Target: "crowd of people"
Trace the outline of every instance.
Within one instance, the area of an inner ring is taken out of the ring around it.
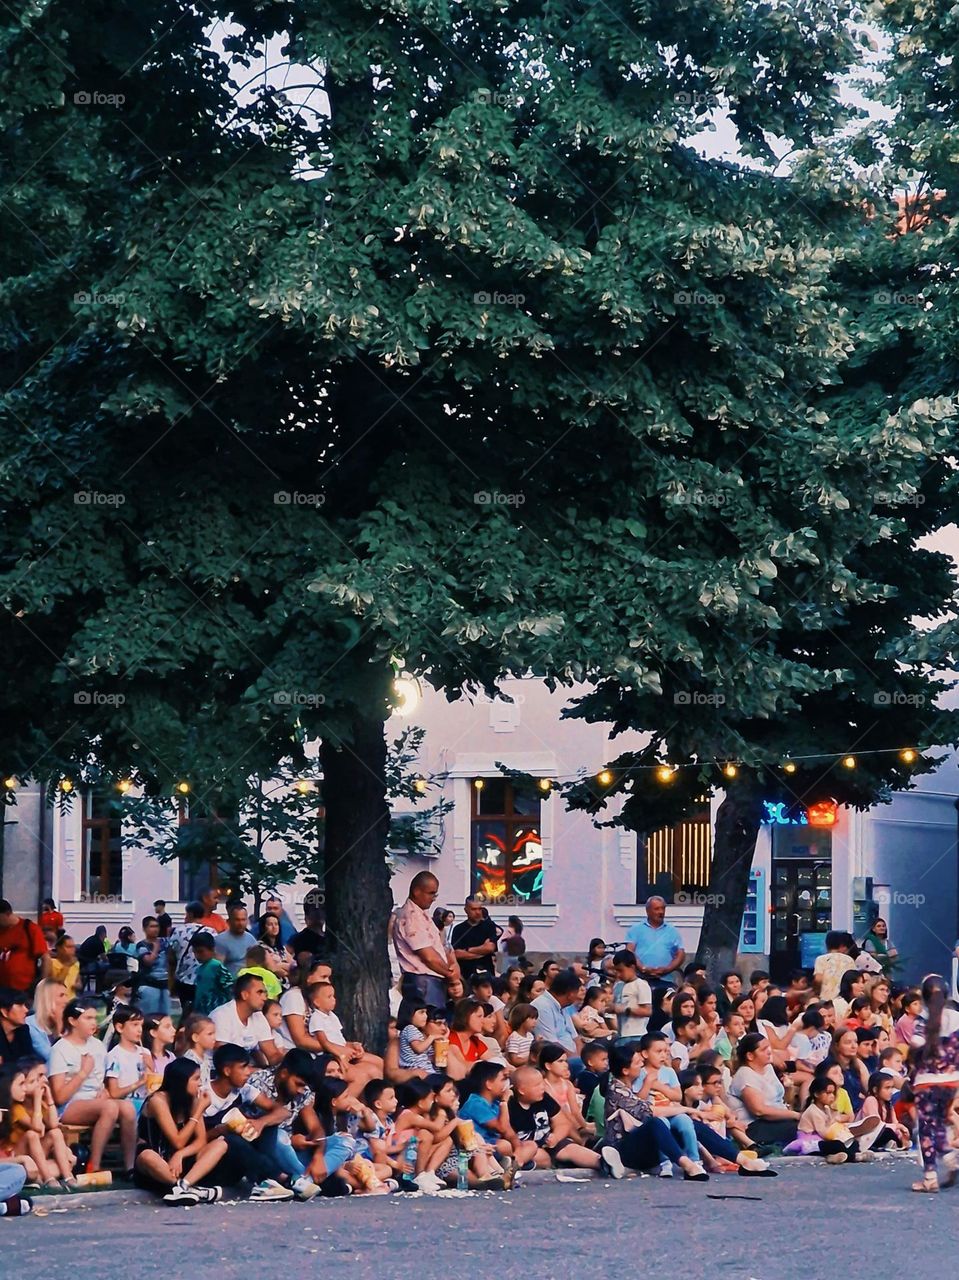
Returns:
[[[835,1165],[867,1162],[878,1149],[920,1149],[923,1172],[913,1189],[929,1193],[954,1182],[959,1169],[955,1097],[959,1079],[959,1019],[941,978],[930,976],[919,989],[897,988],[873,952],[861,952],[848,934],[831,933],[812,973],[799,969],[780,987],[763,971],[709,974],[687,959],[661,899],[650,899],[645,918],[618,948],[594,938],[581,961],[529,964],[519,919],[503,934],[472,898],[458,926],[435,908],[437,878],[422,872],[390,925],[399,972],[383,1053],[348,1037],[337,1008],[336,968],[315,909],[298,931],[278,898],[268,899],[255,922],[239,900],[220,915],[214,890],[189,906],[179,924],[161,909],[110,944],[103,929],[76,947],[51,902],[34,925],[0,901],[0,1215],[28,1213],[31,1187],[70,1192],[101,1177],[107,1153],[118,1174],[170,1203],[211,1203],[228,1193],[263,1201],[509,1187],[528,1170],[573,1167],[618,1180],[631,1170],[703,1183],[718,1174],[774,1178],[771,1155],[816,1154]]]

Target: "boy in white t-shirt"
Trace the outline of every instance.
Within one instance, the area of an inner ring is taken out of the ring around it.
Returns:
[[[308,1030],[320,1043],[324,1051],[339,1059],[348,1082],[362,1088],[372,1079],[382,1078],[384,1069],[383,1058],[366,1052],[363,1045],[358,1042],[347,1042],[341,1021],[335,1012],[336,996],[334,987],[328,982],[310,983],[308,995],[312,1008]]]
[[[646,1034],[648,1021],[652,1011],[650,986],[646,980],[638,976],[636,956],[626,948],[614,954],[613,965],[617,981],[614,986],[612,1010],[617,1014],[620,1039],[640,1038]]]
[[[116,1009],[112,1019],[112,1025],[117,1038],[107,1054],[105,1068],[105,1084],[109,1096],[115,1100],[130,1099],[138,1115],[147,1095],[147,1073],[154,1070],[147,1051],[142,1045],[143,1016],[139,1010],[126,1006]]]

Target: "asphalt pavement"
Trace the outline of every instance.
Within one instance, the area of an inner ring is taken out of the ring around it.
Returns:
[[[274,1276],[289,1280],[329,1276],[384,1280],[591,1280],[602,1275],[627,1280],[649,1273],[701,1280],[872,1280],[907,1260],[910,1275],[951,1275],[959,1236],[959,1188],[926,1197],[909,1191],[917,1166],[900,1156],[857,1168],[779,1161],[777,1180],[720,1175],[703,1184],[646,1177],[621,1181],[552,1182],[516,1188],[513,1192],[355,1198],[284,1204],[233,1202],[212,1206],[171,1207],[127,1199],[121,1191],[82,1200],[37,1200],[42,1216],[0,1222],[0,1277],[84,1280],[88,1277],[214,1277],[219,1280]]]

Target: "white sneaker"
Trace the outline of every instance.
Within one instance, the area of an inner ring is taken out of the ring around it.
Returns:
[[[223,1199],[223,1189],[219,1186],[196,1186],[191,1188],[200,1203],[216,1203]]]
[[[294,1192],[290,1189],[283,1186],[278,1182],[272,1179],[266,1179],[253,1187],[249,1199],[253,1201],[286,1201],[294,1198]]]
[[[291,1185],[293,1191],[297,1199],[304,1201],[310,1200],[319,1193],[320,1188],[316,1183],[306,1176],[303,1176],[296,1179]]]
[[[624,1164],[618,1150],[614,1147],[610,1145],[602,1146],[600,1153],[601,1159],[608,1169],[612,1177],[617,1180],[624,1178],[626,1172]],[[670,1165],[670,1176],[672,1171]]]
[[[417,1187],[426,1194],[435,1194],[446,1189],[444,1183],[439,1179],[435,1173],[428,1171],[424,1171],[415,1177],[414,1181]]]
[[[672,1163],[668,1161],[663,1161],[660,1166],[658,1176],[661,1178],[671,1178],[674,1176]]]
[[[200,1198],[195,1188],[179,1180],[163,1198],[164,1202],[172,1204],[189,1204],[194,1205],[198,1203]]]

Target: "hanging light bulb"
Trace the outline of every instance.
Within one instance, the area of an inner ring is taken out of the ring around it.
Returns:
[[[74,788],[74,784],[72,780],[68,778],[61,779],[59,786],[60,790],[65,793],[70,793]]]
[[[914,749],[908,748],[900,751],[899,756],[903,763],[908,764],[914,763],[918,757],[918,752]]]
[[[737,765],[733,762],[729,762],[723,766],[722,772],[725,777],[729,779],[734,779],[738,774],[739,770]]]
[[[185,780],[177,782],[175,789],[179,794],[184,795],[188,794],[190,791],[190,786],[189,782]]]
[[[393,714],[404,717],[409,716],[416,710],[422,698],[422,690],[419,682],[415,677],[405,674],[397,676],[393,682],[393,689],[394,699]]]
[[[544,793],[549,793],[552,785],[551,780],[547,778],[540,778],[537,782],[538,789]]]
[[[602,769],[596,776],[596,780],[601,787],[609,787],[613,781],[613,775],[611,771],[607,769]]]
[[[10,776],[3,779],[3,785],[6,790],[11,791],[16,790],[17,786],[17,778]]]
[[[851,755],[846,755],[842,760],[843,767],[850,769],[856,768],[857,764],[855,756]]]
[[[414,780],[413,787],[418,794],[425,794],[428,789],[428,781],[424,778],[420,777]]]
[[[787,760],[782,766],[784,772],[788,774],[792,774],[796,772],[798,767],[795,762]]]
[[[132,787],[132,780],[128,778],[123,778],[117,781],[116,786],[117,789],[121,794],[126,795]]]
[[[304,795],[309,794],[313,789],[313,782],[307,779],[298,779],[295,783],[295,788],[299,794]]]
[[[665,764],[660,766],[656,770],[656,779],[662,783],[668,783],[672,781],[675,775],[676,771],[672,766]]]
[[[482,791],[485,785],[485,780],[482,778],[477,778],[473,780],[473,786],[476,791]]]

